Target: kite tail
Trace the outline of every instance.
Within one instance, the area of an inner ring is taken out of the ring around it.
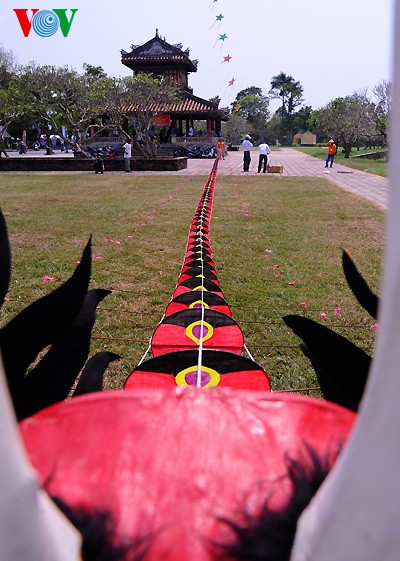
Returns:
[[[251,358],[246,358],[242,354],[245,347],[243,333],[240,327],[232,318],[232,313],[221,289],[213,259],[210,236],[210,224],[218,166],[218,159],[216,159],[207,180],[190,226],[184,261],[172,298],[165,311],[163,318],[155,330],[151,339],[151,350],[154,358],[141,361],[125,382],[125,389],[137,388],[190,386],[201,389],[219,385],[247,389],[260,389],[270,391],[271,387],[266,372]]]

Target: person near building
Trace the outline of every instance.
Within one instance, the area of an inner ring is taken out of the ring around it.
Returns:
[[[250,152],[253,145],[250,141],[251,141],[251,136],[247,135],[242,143],[243,153],[243,172],[248,172],[251,160],[251,157]]]
[[[218,141],[217,146],[218,158],[219,160],[223,159],[224,161],[225,157],[225,143],[221,137]]]
[[[263,142],[259,144],[258,149],[259,153],[258,172],[259,174],[261,171],[262,166],[263,168],[263,173],[266,173],[267,170],[268,156],[271,152],[271,150],[268,145],[264,140]]]
[[[126,143],[123,146],[124,153],[123,153],[125,168],[125,172],[131,172],[130,163],[132,151],[132,139],[128,139]]]
[[[330,139],[328,143],[327,142],[328,149],[328,153],[325,164],[325,167],[328,167],[329,162],[330,164],[331,169],[332,168],[334,157],[337,151],[337,147],[333,139]]]
[[[96,153],[95,158],[93,164],[94,170],[96,174],[100,173],[103,174],[105,169],[104,162],[100,155],[101,154]]]

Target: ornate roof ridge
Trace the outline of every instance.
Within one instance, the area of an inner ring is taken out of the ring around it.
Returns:
[[[121,49],[122,57],[141,56],[148,56],[150,57],[156,55],[180,55],[190,60],[189,57],[190,49],[183,50],[181,44],[177,44],[173,45],[168,42],[158,34],[158,29],[156,29],[156,33],[154,37],[142,45],[131,45],[131,53]]]

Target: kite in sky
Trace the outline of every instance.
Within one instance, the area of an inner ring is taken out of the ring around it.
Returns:
[[[223,57],[223,61],[221,62],[229,62],[233,57],[228,54],[228,55]]]
[[[236,80],[236,78],[232,78],[228,83],[226,88],[224,94],[227,92],[228,88],[233,87],[234,83]]]
[[[220,40],[221,42],[221,49],[224,42],[228,37],[226,33],[223,34],[220,34],[219,37],[215,43],[214,46],[215,47]]]
[[[224,17],[222,14],[218,14],[220,15],[216,16],[215,20],[211,26],[209,27],[212,28],[215,24],[215,23],[219,22],[219,26],[218,27],[220,26],[221,22]]]

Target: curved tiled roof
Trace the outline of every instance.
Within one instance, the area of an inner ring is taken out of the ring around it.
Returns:
[[[124,109],[129,113],[133,113],[145,110],[156,114],[159,113],[178,114],[178,116],[183,116],[186,114],[192,116],[195,114],[201,115],[203,118],[209,115],[219,116],[223,120],[227,120],[226,114],[219,109],[218,104],[203,99],[185,92],[183,100],[173,103],[151,103],[144,106],[140,104],[133,104]]]
[[[165,63],[173,62],[174,63],[178,62],[182,63],[187,67],[189,71],[197,71],[197,61],[190,60],[189,55],[189,50],[184,51],[177,45],[172,45],[167,42],[156,34],[156,36],[143,45],[138,46],[132,45],[132,49],[130,53],[121,50],[121,62],[130,68],[132,64],[155,64],[160,62]]]

